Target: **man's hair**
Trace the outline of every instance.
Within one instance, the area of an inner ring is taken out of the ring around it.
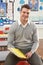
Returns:
[[[24,8],[30,9],[30,6],[27,4],[25,4],[21,6],[21,10]]]

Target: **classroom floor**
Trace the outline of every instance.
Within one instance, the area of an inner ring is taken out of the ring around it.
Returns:
[[[40,39],[39,42],[39,47],[37,51],[37,52],[41,57],[43,60],[43,39]]]

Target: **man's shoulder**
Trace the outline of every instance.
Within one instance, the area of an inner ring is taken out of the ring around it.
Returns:
[[[18,25],[18,21],[14,21],[16,22],[13,22],[12,26],[14,26]]]
[[[34,22],[30,22],[30,26],[33,28],[37,28],[36,24]]]
[[[30,25],[35,26],[37,25],[33,22],[30,22]]]
[[[14,28],[12,29],[17,28],[18,24],[18,22],[16,20],[15,23],[14,21],[10,27],[10,28]]]

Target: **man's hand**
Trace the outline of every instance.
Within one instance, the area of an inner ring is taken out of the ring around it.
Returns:
[[[32,52],[31,51],[27,53],[26,54],[27,59],[31,57],[32,56]]]

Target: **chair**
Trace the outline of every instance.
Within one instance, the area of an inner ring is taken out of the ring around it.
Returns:
[[[29,61],[24,60],[26,61],[20,61],[15,65],[29,65],[31,64],[27,62]]]

